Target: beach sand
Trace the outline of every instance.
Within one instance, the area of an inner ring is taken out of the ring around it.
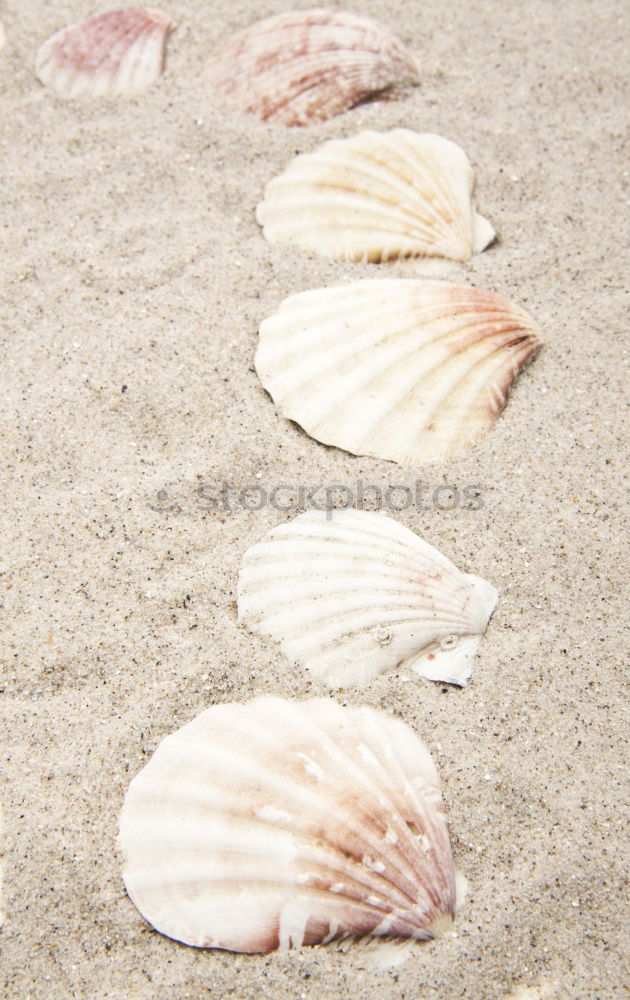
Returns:
[[[625,997],[622,949],[624,922],[623,544],[624,487],[623,394],[624,136],[627,123],[621,2],[367,1],[347,8],[379,18],[422,54],[422,85],[402,102],[366,104],[313,129],[274,129],[229,109],[198,79],[206,54],[227,33],[286,6],[282,3],[170,3],[162,7],[176,19],[163,78],[138,98],[68,102],[41,87],[32,71],[36,48],[53,30],[97,10],[88,2],[3,1],[0,14],[8,38],[0,56],[3,376],[1,795],[4,814],[4,925],[0,933],[2,997],[95,1000],[330,998],[601,1000]],[[359,480],[367,487],[422,486],[423,503],[397,511],[403,492],[387,494],[391,514],[447,554],[459,567],[494,582],[501,594],[468,686],[461,690],[391,672],[365,687],[331,692],[342,703],[376,706],[405,720],[428,744],[442,777],[456,862],[471,883],[469,899],[446,936],[415,948],[401,968],[374,970],[364,946],[248,956],[183,947],[151,930],[125,894],[115,839],[124,790],[164,737],[213,703],[271,693],[298,698],[331,693],[284,658],[276,645],[238,626],[234,594],[240,557],[267,529],[296,513],[259,505],[252,487],[347,485],[355,494]],[[310,151],[326,138],[400,126],[445,135],[465,148],[477,172],[477,207],[498,229],[499,242],[451,275],[511,297],[538,319],[547,346],[519,379],[505,413],[485,440],[459,460],[407,469],[325,447],[279,416],[252,368],[259,324],[290,292],[365,277],[414,275],[415,264],[352,265],[266,244],[254,216],[265,185],[299,151]],[[483,506],[440,509],[439,485],[479,488]],[[213,505],[213,487],[222,482],[234,488]]]

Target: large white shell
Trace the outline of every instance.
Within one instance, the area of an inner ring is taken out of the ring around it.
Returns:
[[[232,105],[263,120],[288,126],[301,126],[325,120],[350,108],[369,97],[418,81],[418,61],[414,54],[389,30],[374,20],[342,11],[317,8],[303,11],[293,11],[264,19],[237,33],[221,44],[210,57],[204,75],[218,92]]]
[[[315,439],[359,455],[370,455],[407,465],[452,457],[468,448],[489,430],[507,403],[510,388],[519,370],[540,348],[537,326],[525,312],[500,296],[468,286],[418,279],[377,279],[296,294],[284,300],[278,312],[262,322],[255,365],[260,378],[282,414],[298,423]]]
[[[63,96],[72,97],[82,96],[105,97],[134,93],[144,90],[159,77],[163,67],[165,43],[175,23],[166,15],[155,8],[125,8],[107,12],[61,29],[41,45],[37,53],[35,66],[36,74],[42,83]]]
[[[421,134],[404,128],[384,133],[365,131],[351,138],[327,141],[312,153],[297,156],[283,173],[268,183],[263,200],[257,208],[257,218],[269,243],[297,245],[340,260],[380,262],[405,257],[432,256],[466,262],[474,252],[482,251],[495,237],[491,224],[474,210],[471,200],[475,177],[465,152],[452,141],[430,133]]]
[[[123,877],[129,895],[145,918],[160,932],[191,945],[254,953],[326,942],[352,934],[428,939],[449,927],[456,908],[456,883],[438,777],[426,747],[406,724],[368,708],[344,708],[329,699],[296,703],[265,696],[249,703],[213,706],[161,743],[148,765],[130,783],[121,816],[119,842],[125,857]]]
[[[430,679],[464,685],[470,676],[476,652],[499,595],[489,582],[461,572],[443,555],[404,526],[382,514],[350,509],[329,512],[309,511],[275,528],[245,553],[238,578],[238,618],[249,627],[277,640],[288,657],[302,664],[331,685],[342,686],[367,682],[382,672],[400,665]]]

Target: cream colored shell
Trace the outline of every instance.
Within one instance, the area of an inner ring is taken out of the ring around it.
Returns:
[[[36,56],[35,71],[41,82],[61,95],[68,97],[86,96],[93,97],[108,97],[139,92],[145,89],[159,77],[163,67],[166,39],[175,25],[167,15],[153,8],[127,8],[101,14],[61,29],[41,45]]]
[[[409,465],[456,456],[480,439],[492,426],[505,406],[518,371],[541,347],[537,325],[525,312],[501,296],[464,285],[418,279],[378,279],[299,293],[284,300],[277,313],[262,322],[255,364],[262,383],[283,415],[297,422],[315,439],[358,455],[369,455]]]
[[[496,588],[480,578],[460,572],[443,554],[404,526],[383,514],[350,509],[324,512],[309,511],[273,529],[245,553],[238,577],[238,618],[251,629],[278,640],[286,655],[336,687],[368,682],[381,673],[398,666],[408,668],[426,678],[462,685],[469,679],[475,654],[498,598]]]
[[[474,176],[467,156],[457,144],[435,134],[396,129],[387,133],[365,131],[351,138],[329,140],[311,153],[297,156],[283,173],[269,183],[257,211],[257,218],[269,243],[280,245],[296,245],[339,260],[379,262],[406,257],[441,257],[463,262],[486,247],[495,236],[491,224],[476,212],[472,203]]]
[[[203,75],[231,105],[264,121],[287,126],[305,126],[338,115],[369,97],[387,95],[395,88],[418,82],[419,70],[417,57],[393,34],[375,20],[338,10],[315,8],[276,15],[257,22],[222,42],[210,57]]]
[[[347,936],[431,938],[450,925],[456,907],[456,880],[437,773],[425,746],[407,725],[369,708],[344,708],[329,699],[296,703],[266,696],[248,703],[215,705],[161,743],[149,764],[131,781],[121,813],[119,843],[125,858],[123,875],[127,891],[144,917],[159,931],[187,944],[245,952],[258,952],[323,943]]]

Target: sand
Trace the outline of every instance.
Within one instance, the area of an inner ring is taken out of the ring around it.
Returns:
[[[624,491],[623,393],[624,133],[622,2],[365,2],[350,8],[381,18],[423,54],[423,85],[405,102],[369,104],[309,130],[273,129],[227,109],[197,79],[208,49],[230,31],[286,6],[282,3],[168,3],[175,20],[165,76],[143,96],[111,102],[66,101],[43,89],[31,72],[36,48],[53,30],[96,9],[88,2],[5,1],[0,8],[8,39],[0,55],[3,268],[2,769],[5,850],[2,997],[134,1000],[201,998],[425,998],[605,1000],[625,996],[623,982],[623,541]],[[375,971],[364,949],[321,948],[252,957],[186,948],[153,932],[125,895],[115,838],[125,788],[164,736],[211,704],[269,692],[299,698],[329,693],[283,657],[274,643],[246,633],[236,622],[235,587],[240,555],[271,526],[293,515],[238,495],[246,487],[345,485],[356,492],[358,481],[377,487],[423,483],[425,502],[392,513],[461,566],[494,582],[502,592],[468,687],[462,690],[390,673],[364,688],[333,692],[341,702],[379,707],[408,722],[428,744],[442,775],[456,861],[470,881],[470,896],[451,933],[414,951],[401,968]],[[478,208],[495,223],[500,241],[457,274],[518,301],[540,322],[547,346],[519,380],[506,411],[487,440],[457,461],[409,469],[324,447],[278,415],[252,369],[258,324],[290,292],[358,277],[414,274],[411,265],[349,265],[266,244],[253,215],[265,184],[296,154],[327,138],[401,125],[440,133],[462,144],[476,167]],[[483,506],[440,509],[432,492],[442,484],[479,488]],[[230,510],[208,498],[222,481],[235,488]]]

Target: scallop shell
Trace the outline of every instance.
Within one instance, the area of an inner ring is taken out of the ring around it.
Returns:
[[[149,764],[131,781],[121,813],[119,843],[125,857],[123,876],[128,893],[142,914],[158,931],[187,944],[253,953],[327,942],[350,935],[403,937],[421,940],[434,937],[450,925],[456,908],[456,880],[437,773],[427,749],[407,725],[369,708],[344,708],[328,699],[297,703],[265,696],[245,704],[214,705],[161,743]]]
[[[469,678],[477,649],[499,596],[492,584],[458,570],[445,556],[402,525],[383,514],[347,509],[324,512],[308,511],[288,523],[277,526],[245,553],[239,574],[238,593],[238,618],[252,629],[275,638],[289,658],[302,664],[333,687],[367,682],[386,670],[400,665],[432,680],[464,685]]]
[[[490,244],[495,234],[490,222],[475,212],[471,201],[475,177],[465,152],[452,141],[430,133],[420,134],[404,128],[382,133],[367,130],[351,138],[326,141],[312,153],[297,156],[283,173],[268,183],[263,201],[257,207],[257,218],[269,243],[296,245],[339,260],[379,262],[406,257],[440,257],[464,262]]]
[[[418,83],[418,62],[414,54],[390,31],[374,20],[341,11],[316,8],[311,10],[295,11],[267,18],[234,35],[219,46],[211,56],[204,74],[211,84],[232,105],[263,120],[287,126],[303,126],[328,119],[345,111],[370,97],[390,92],[392,88]]]
[[[277,313],[262,322],[255,365],[260,378],[282,414],[300,424],[314,439],[358,455],[369,455],[409,465],[423,461],[450,458],[473,444],[490,429],[505,406],[518,371],[541,347],[538,327],[524,311],[494,293],[442,281],[415,279],[378,279],[300,293],[285,299]]]
[[[166,14],[153,8],[129,8],[105,13],[71,25],[57,32],[41,45],[37,53],[35,67],[36,74],[42,83],[59,94],[69,97],[85,96],[98,97],[131,94],[144,90],[158,78],[163,68],[165,45],[174,24]]]

